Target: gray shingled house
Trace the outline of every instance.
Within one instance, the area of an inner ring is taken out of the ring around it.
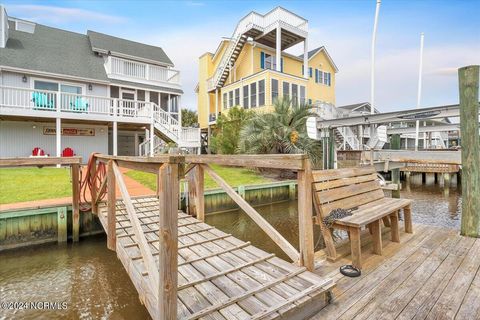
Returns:
[[[76,154],[82,156],[85,162],[91,152],[98,152],[116,155],[144,155],[157,153],[165,143],[172,142],[195,153],[200,145],[199,128],[181,128],[180,98],[183,92],[180,81],[180,73],[162,48],[119,38],[89,30],[85,35],[7,16],[4,6],[0,7],[0,157],[27,156],[32,155],[33,151],[56,156]]]

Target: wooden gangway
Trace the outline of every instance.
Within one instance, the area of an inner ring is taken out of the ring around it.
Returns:
[[[313,240],[311,196],[311,174],[308,159],[304,155],[274,156],[267,159],[257,156],[215,157],[169,155],[149,158],[94,155],[89,166],[92,201],[92,212],[97,214],[107,234],[107,247],[115,251],[136,288],[140,299],[154,319],[273,319],[277,318],[306,319],[315,314],[328,304],[334,282],[330,279],[313,274]],[[296,170],[298,174],[300,252],[295,248],[221,178],[210,168],[209,163],[220,163],[226,165],[248,165],[278,168],[283,167]],[[204,222],[203,193],[203,173],[204,169],[295,263],[289,263],[213,227]],[[130,197],[119,167],[135,169],[157,174],[157,196]],[[178,210],[179,180],[187,175],[194,186],[189,186],[189,193],[195,204],[196,218]],[[99,180],[96,172],[105,172]],[[122,196],[117,197],[117,188]],[[101,199],[105,194],[107,202]]]
[[[289,263],[213,227],[182,212],[178,212],[178,319],[270,319],[280,317],[297,317],[302,318],[306,315],[311,315],[325,306],[326,294],[333,286],[333,281],[318,276],[297,265]],[[148,273],[135,235],[123,201],[118,201],[116,207],[116,219],[117,255],[139,293],[140,298],[154,319],[159,311],[157,307],[157,294],[150,289]],[[132,200],[137,215],[150,250],[158,268],[159,236],[158,220],[159,203],[156,197],[141,197]],[[107,205],[101,202],[98,215],[103,226],[107,231]]]

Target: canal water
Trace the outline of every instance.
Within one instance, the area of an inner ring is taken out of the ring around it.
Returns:
[[[36,302],[65,303],[66,308],[59,310],[45,310],[41,311],[23,310],[16,311],[0,309],[0,319],[149,319],[148,313],[140,303],[135,289],[115,254],[106,248],[106,240],[103,235],[84,239],[77,245],[49,245],[0,253],[0,302]],[[454,178],[448,192],[443,191],[441,178],[436,185],[433,176],[427,176],[426,184],[422,184],[421,175],[413,175],[409,185],[403,182],[402,197],[415,199],[412,210],[414,222],[458,229],[460,224],[461,194]],[[269,252],[273,252],[282,257],[286,257],[267,236],[242,211],[231,211],[207,216],[206,222],[220,229]],[[298,247],[298,225],[296,201],[292,201],[257,207],[258,211],[282,234],[294,245]],[[322,245],[319,240],[319,229],[315,226],[315,242],[318,249]]]

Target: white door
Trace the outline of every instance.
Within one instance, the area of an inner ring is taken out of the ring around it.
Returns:
[[[136,116],[136,102],[135,104],[136,96],[136,91],[134,90],[128,89],[124,89],[122,88],[120,92],[120,114],[123,116],[132,116],[130,117]]]

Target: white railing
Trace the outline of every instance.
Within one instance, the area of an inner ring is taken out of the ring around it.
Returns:
[[[159,82],[175,84],[180,84],[180,74],[178,70],[160,66],[128,60],[116,57],[109,56],[106,63],[107,69],[107,73],[110,75],[115,75],[128,78],[132,78],[156,82]]]
[[[201,130],[200,128],[182,127],[181,132],[181,141],[187,143],[195,143],[200,141],[200,136]]]
[[[150,145],[151,141],[146,136],[147,140],[146,140],[140,144],[139,145],[139,156],[149,156],[150,154]],[[153,145],[154,143],[153,154],[155,154],[160,153],[161,149],[165,148],[166,144],[162,139],[155,135],[153,137]]]
[[[284,24],[288,24],[304,33],[308,32],[308,21],[289,11],[280,7],[278,7],[264,15],[259,14],[253,11],[240,20],[235,29],[228,47],[223,55],[221,60],[213,76],[207,82],[207,87],[209,91],[215,89],[215,88],[220,80],[222,75],[229,66],[230,59],[242,36],[249,30],[254,28],[259,30],[262,32],[267,28],[275,23],[281,22]]]
[[[0,87],[0,109],[10,108],[14,110],[29,110],[34,115],[36,111],[52,111],[66,113],[101,115],[122,117],[151,118],[150,111],[152,103],[142,101],[121,99],[97,96],[92,96],[51,91],[9,87]]]

